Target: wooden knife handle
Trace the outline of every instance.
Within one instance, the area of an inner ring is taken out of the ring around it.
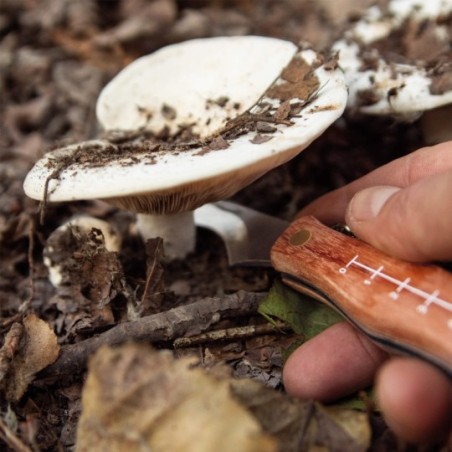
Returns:
[[[435,265],[414,264],[391,257],[377,250],[364,242],[331,229],[312,217],[302,217],[291,224],[272,247],[271,257],[274,268],[282,273],[284,282],[299,291],[306,292],[306,288],[319,299],[330,304],[380,345],[423,358],[439,366],[452,376],[452,274]]]

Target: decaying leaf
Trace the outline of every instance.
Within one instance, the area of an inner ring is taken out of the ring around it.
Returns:
[[[20,341],[22,337],[23,333],[23,325],[15,321],[5,336],[3,345],[0,350],[0,382],[2,382],[9,370],[13,358],[18,351],[20,347]]]
[[[48,267],[50,279],[56,287],[56,294],[51,301],[61,313],[60,320],[61,330],[65,332],[68,338],[76,337],[79,332],[104,327],[113,323],[114,319],[111,304],[129,293],[118,253],[110,251],[106,248],[104,236],[100,230],[93,228],[89,231],[76,226],[57,229],[49,236],[44,253],[44,261]]]
[[[54,362],[58,356],[60,348],[57,342],[57,338],[54,332],[47,323],[33,314],[31,314],[24,318],[23,323],[24,330],[20,342],[20,347],[12,359],[10,368],[3,382],[7,400],[16,401],[20,399],[26,391],[28,386],[33,380],[35,374]]]
[[[263,433],[257,421],[231,395],[228,382],[219,380],[197,368],[191,368],[192,361],[188,359],[175,360],[169,352],[158,352],[145,345],[127,344],[118,348],[102,347],[90,361],[88,376],[82,398],[82,411],[77,434],[77,451],[108,450],[113,452],[126,450],[130,452],[138,450],[200,452],[222,451],[264,452],[277,450],[273,439]]]
[[[328,327],[344,319],[331,308],[295,291],[280,283],[275,283],[268,295],[262,302],[259,308],[259,312],[270,321],[275,318],[282,320],[290,325],[296,334],[302,334],[305,340],[312,338]]]
[[[70,297],[76,299],[80,305],[88,304],[93,305],[97,308],[103,307],[113,300],[119,293],[124,292],[123,272],[117,253],[108,251],[105,245],[103,233],[94,227],[90,231],[75,226],[55,231],[47,240],[47,246],[44,252],[44,259],[49,267],[49,272],[58,287],[70,287]]]
[[[336,323],[344,320],[342,316],[330,307],[319,302],[305,295],[299,293],[293,290],[279,282],[276,282],[266,297],[261,303],[258,310],[261,314],[271,322],[278,318],[289,324],[292,328],[303,339],[294,341],[289,348],[282,352],[284,360],[302,343],[312,338],[323,331],[330,326]],[[358,393],[342,400],[337,403],[336,407],[363,409],[367,407],[366,402]],[[370,389],[366,396],[369,400],[373,399],[372,392]]]
[[[231,383],[232,391],[239,401],[248,408],[260,423],[264,431],[270,434],[278,440],[280,450],[286,452],[311,451],[340,451],[359,452],[367,450],[370,445],[371,437],[371,430],[368,418],[365,412],[355,410],[326,407],[311,401],[299,401],[285,394],[270,389],[254,381],[247,379],[236,380]]]
[[[259,144],[264,143],[272,139],[272,136],[259,134],[257,134],[249,141],[254,144]]]
[[[315,436],[317,442],[328,445],[328,450],[333,451],[341,451],[358,452],[367,450],[370,445],[371,435],[371,431],[366,412],[344,409],[340,409],[333,407],[325,407],[319,404],[316,404],[315,422],[311,429]]]

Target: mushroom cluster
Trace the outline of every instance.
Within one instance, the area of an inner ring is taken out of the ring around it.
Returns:
[[[424,112],[452,103],[452,2],[448,0],[391,0],[371,6],[344,34],[342,38],[333,45],[333,51],[338,52],[340,65],[344,71],[349,91],[348,108],[365,114],[386,115],[409,121],[416,119]]]
[[[61,148],[48,153],[35,165],[26,177],[24,188],[27,195],[44,203],[79,200],[100,199],[137,213],[137,226],[145,239],[158,236],[164,239],[166,257],[171,259],[184,257],[194,249],[195,240],[194,209],[208,202],[226,199],[273,168],[288,161],[305,148],[342,114],[347,100],[347,90],[342,72],[334,59],[327,60],[309,48],[278,39],[251,36],[198,39],[173,45],[137,60],[123,70],[104,88],[97,102],[97,117],[104,130],[102,138]]]

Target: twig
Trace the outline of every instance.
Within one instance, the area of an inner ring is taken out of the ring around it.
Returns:
[[[17,322],[21,321],[23,317],[23,313],[21,312],[19,312],[12,316],[5,319],[0,320],[0,330],[2,330],[9,327],[16,322]]]
[[[236,327],[213,331],[189,337],[177,338],[173,343],[174,348],[179,348],[190,347],[208,342],[213,342],[229,340],[234,340],[247,338],[255,336],[276,333],[283,333],[291,330],[290,326],[282,322],[275,322],[275,324],[247,325],[248,326]]]
[[[48,203],[51,192],[49,192],[49,186],[51,181],[59,179],[62,171],[68,167],[71,163],[76,162],[80,155],[83,154],[84,147],[82,142],[79,147],[75,150],[73,154],[68,156],[64,155],[60,160],[56,159],[49,162],[56,162],[56,166],[50,174],[45,180],[44,189],[43,199],[40,204],[39,220],[41,225],[45,224],[44,223],[45,217],[47,210]]]
[[[34,237],[35,233],[35,224],[33,219],[29,216],[29,226],[28,237],[29,241],[27,258],[28,257],[29,274],[30,288],[30,293],[27,299],[20,305],[19,310],[20,313],[23,313],[27,311],[34,297],[35,293],[34,272],[35,274],[34,262],[34,258],[33,256],[35,245]]]
[[[152,264],[147,276],[145,285],[141,299],[141,304],[143,307],[152,280],[158,264],[160,263],[159,258],[162,253],[163,244],[163,240],[160,238],[156,238],[157,242],[155,244],[155,248],[153,253]]]
[[[46,178],[44,186],[44,194],[43,199],[40,204],[39,207],[40,210],[39,215],[39,219],[40,225],[44,225],[45,216],[47,211],[49,192],[49,185],[51,180],[56,179],[59,175],[64,166],[65,165],[60,165]]]
[[[153,259],[152,266],[147,276],[144,289],[142,295],[140,304],[141,306],[141,310],[142,310],[145,303],[146,297],[149,290],[150,285],[152,278],[153,278],[157,262],[157,259]]]
[[[102,345],[115,345],[129,341],[161,342],[170,341],[182,336],[198,334],[208,330],[222,319],[247,315],[256,312],[260,300],[266,295],[255,293],[250,293],[242,291],[225,297],[205,298],[194,303],[142,318],[136,321],[121,323],[96,337],[90,338],[75,344],[63,346],[59,357],[55,363],[45,369],[39,374],[38,378],[58,378],[79,373],[85,369],[88,358]]]
[[[4,420],[0,417],[0,437],[13,451],[18,452],[32,452],[32,449],[22,442],[22,441],[8,426]]]

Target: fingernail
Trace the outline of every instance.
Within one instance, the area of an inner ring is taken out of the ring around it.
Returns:
[[[350,202],[347,211],[347,221],[368,221],[374,219],[379,213],[390,197],[400,190],[400,188],[391,186],[384,186],[380,187],[373,187],[362,190],[355,195]]]

